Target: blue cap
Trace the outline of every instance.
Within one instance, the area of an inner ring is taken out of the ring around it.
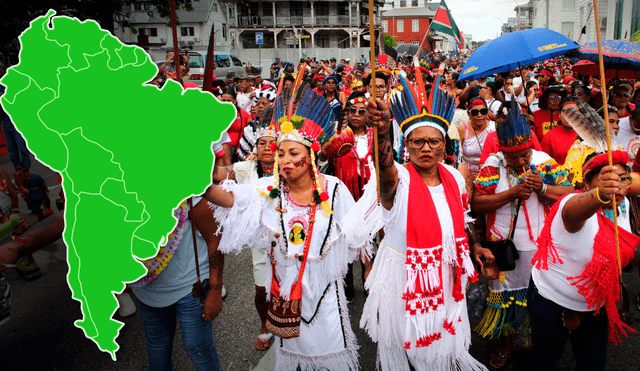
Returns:
[[[339,84],[338,79],[336,77],[332,76],[328,76],[325,78],[324,79],[322,83],[323,85],[328,82],[326,81],[333,80],[334,80],[336,84]]]

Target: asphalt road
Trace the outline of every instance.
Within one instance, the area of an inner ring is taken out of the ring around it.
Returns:
[[[113,361],[110,355],[102,352],[73,323],[81,317],[79,303],[71,299],[70,291],[66,283],[67,266],[65,245],[60,240],[34,254],[42,272],[42,278],[28,283],[13,270],[4,273],[11,284],[12,301],[11,320],[0,328],[0,370],[148,370],[144,333],[138,313],[126,318],[115,317],[125,323],[117,340],[120,346],[117,354],[117,361]],[[214,321],[213,332],[222,370],[273,370],[273,352],[255,351],[254,344],[259,328],[259,321],[253,305],[254,290],[250,251],[245,251],[238,255],[227,255],[225,262],[225,282],[228,292],[221,315]],[[640,332],[625,338],[621,346],[609,345],[607,370],[640,370]],[[359,327],[359,319],[365,298],[357,283],[355,301],[349,305],[352,327],[356,334],[360,348],[359,357],[362,370],[375,370],[376,346]],[[474,334],[471,347],[471,354],[487,366],[495,344]],[[518,347],[503,370],[526,370],[528,353],[523,340],[519,336]],[[175,370],[194,370],[184,349],[178,332],[175,337],[173,356]],[[42,175],[50,187],[55,185],[57,174],[34,160],[31,171]],[[633,273],[625,273],[624,278],[633,300],[640,290],[640,280],[636,267]],[[575,362],[568,344],[558,370],[575,370]],[[640,329],[640,311],[633,305],[629,318],[629,324],[636,329]],[[14,172],[7,155],[0,157],[0,163],[10,175]],[[28,214],[25,203],[21,200],[21,212],[34,225],[38,218]],[[109,272],[109,260],[105,259],[105,275]],[[52,189],[51,194],[54,200],[57,196],[58,190]],[[360,277],[359,269],[356,264],[355,278]],[[479,320],[472,318],[472,326]]]

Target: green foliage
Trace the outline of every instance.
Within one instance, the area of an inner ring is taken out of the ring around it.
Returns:
[[[640,30],[635,32],[631,39],[631,41],[636,43],[640,43]]]
[[[393,36],[388,34],[384,34],[383,37],[383,41],[385,46],[390,47],[395,47],[397,44],[396,38]]]

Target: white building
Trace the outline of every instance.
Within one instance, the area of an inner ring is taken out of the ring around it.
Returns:
[[[193,2],[193,11],[177,10],[176,14],[181,23],[177,26],[178,34],[178,43],[181,49],[197,52],[206,56],[212,24],[215,25],[215,51],[229,52],[231,47],[223,5],[216,0],[201,0]],[[151,56],[153,61],[157,62],[165,60],[166,51],[173,51],[172,29],[168,18],[161,18],[150,2],[140,2],[132,5],[125,6],[123,12],[128,13],[131,26],[136,29],[137,34],[127,28],[123,29],[116,25],[115,36],[125,43],[130,44],[136,44],[146,49]]]
[[[559,32],[580,44],[595,42],[597,37],[595,31],[595,14],[592,0],[530,0],[529,4],[533,7],[532,27],[537,28],[547,28]],[[640,27],[640,0],[599,0],[598,5],[602,40],[619,39],[629,40]],[[586,33],[581,35],[582,26],[586,26]]]

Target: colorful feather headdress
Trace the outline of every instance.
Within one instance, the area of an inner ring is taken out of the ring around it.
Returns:
[[[520,109],[515,101],[512,101],[512,106],[508,114],[505,122],[496,122],[496,129],[500,151],[507,153],[512,153],[522,151],[533,147],[532,135],[528,121],[521,113]]]
[[[426,126],[436,128],[446,137],[449,125],[455,113],[456,102],[454,97],[450,95],[444,90],[438,88],[440,81],[440,76],[439,74],[435,82],[431,84],[431,89],[428,95],[422,82],[422,71],[416,67],[416,78],[415,89],[411,87],[402,75],[398,75],[401,84],[395,92],[391,94],[389,100],[390,108],[392,115],[400,124],[400,128],[405,138],[416,128]]]
[[[316,152],[334,136],[337,122],[333,110],[324,96],[311,89],[299,90],[302,79],[302,73],[298,75],[291,90],[277,96],[273,110],[273,120],[277,135],[277,142],[276,146],[285,141],[294,141],[302,144],[310,148],[311,165],[315,180],[314,187],[314,201],[322,206],[324,215],[332,214],[328,201],[329,197],[326,191],[320,192],[321,188],[316,163]],[[277,176],[274,187],[269,190],[271,199],[280,196],[279,183],[279,176]],[[278,162],[277,157],[274,166],[274,172],[278,172]]]

